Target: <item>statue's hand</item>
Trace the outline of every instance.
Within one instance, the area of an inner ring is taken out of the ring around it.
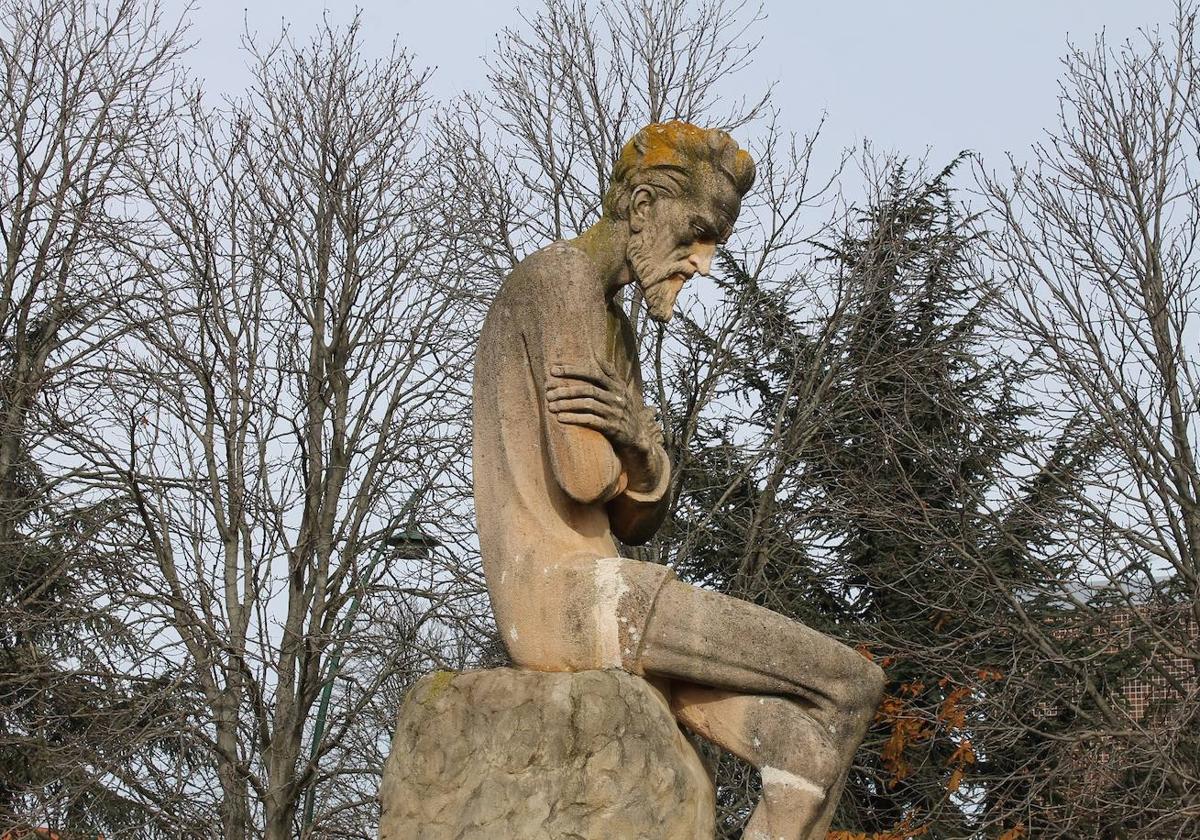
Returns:
[[[563,364],[552,364],[546,388],[546,397],[549,411],[562,423],[589,428],[604,434],[624,461],[626,454],[635,456],[642,463],[652,456],[662,438],[652,411],[646,408],[634,388],[616,375],[606,363],[598,362],[594,367]]]

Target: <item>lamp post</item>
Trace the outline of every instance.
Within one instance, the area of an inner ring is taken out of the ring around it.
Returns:
[[[352,624],[361,603],[361,591],[355,594],[341,623],[339,639],[334,647],[323,683],[310,746],[309,761],[313,768],[314,777],[306,789],[302,820],[302,837],[307,835],[311,827],[314,815],[316,778],[316,756],[325,728],[334,681],[340,668],[342,653]],[[385,549],[392,548],[401,559],[423,559],[428,557],[430,550],[440,545],[440,541],[423,533],[417,526],[414,514],[410,514],[407,526],[402,530],[396,530],[395,523],[408,512],[413,511],[420,497],[420,491],[415,491],[399,514],[391,520],[392,525],[374,553],[362,576],[362,580],[370,580],[374,570],[383,557]]]

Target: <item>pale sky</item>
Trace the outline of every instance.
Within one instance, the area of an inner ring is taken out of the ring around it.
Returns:
[[[768,0],[763,4],[767,20],[755,29],[763,39],[753,66],[742,77],[749,91],[777,80],[776,101],[786,127],[802,132],[812,129],[823,110],[828,116],[823,146],[833,150],[869,139],[876,147],[919,158],[929,148],[933,165],[946,161],[961,149],[976,149],[991,166],[1001,167],[1003,152],[1012,151],[1019,157],[1055,118],[1057,79],[1068,39],[1087,47],[1103,28],[1112,43],[1137,35],[1137,28],[1171,22],[1174,0],[866,0],[838,2]],[[485,83],[483,58],[504,26],[520,26],[516,0],[362,0],[356,5],[314,0],[257,0],[247,9],[245,0],[198,0],[192,19],[190,64],[214,93],[236,93],[245,82],[245,56],[238,44],[244,21],[267,39],[287,20],[295,36],[303,39],[326,9],[334,22],[348,21],[356,7],[362,9],[367,56],[385,54],[393,38],[413,53],[418,65],[435,67],[431,92],[446,98],[463,89],[481,89]],[[168,8],[182,9],[184,0],[167,0]],[[538,6],[538,0],[520,0],[523,8]]]

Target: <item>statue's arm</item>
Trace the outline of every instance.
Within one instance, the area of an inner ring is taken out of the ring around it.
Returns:
[[[530,310],[523,331],[533,381],[542,401],[540,412],[551,468],[558,484],[567,495],[580,504],[603,504],[624,491],[628,478],[620,459],[604,434],[593,429],[561,422],[548,409],[545,396],[547,380],[552,366],[564,364],[593,364],[597,346],[604,347],[603,303],[597,292],[574,276],[580,268],[568,264],[561,266],[562,275],[552,290],[539,290],[539,306]],[[595,295],[597,300],[589,300],[585,295]]]
[[[552,469],[559,485],[568,496],[582,504],[595,504],[608,502],[626,489],[627,478],[620,461],[607,440],[601,433],[588,429],[560,424],[554,416],[546,419],[546,435],[548,442]]]
[[[606,504],[613,534],[630,545],[647,541],[659,527],[667,511],[670,476],[669,462],[661,443],[661,432],[642,398],[642,385],[630,328],[622,315],[618,334],[609,336],[608,306],[593,268],[581,256],[567,252],[556,255],[553,274],[542,264],[529,276],[544,283],[535,284],[537,307],[530,307],[524,329],[527,352],[536,388],[544,395],[540,408],[551,468],[563,492],[581,504]],[[616,373],[606,359],[609,343],[615,339],[629,343],[628,354],[633,361],[632,382]]]
[[[662,443],[662,434],[652,411],[643,405],[640,386],[615,377],[604,362],[596,362],[591,366],[575,364],[551,365],[555,384],[547,389],[549,423],[559,426],[559,436],[549,429],[552,455],[556,450],[556,436],[561,447],[571,444],[560,435],[563,429],[595,430],[605,442],[605,452],[615,456],[620,476],[615,487],[602,498],[594,496],[593,501],[607,501],[611,531],[626,544],[641,544],[648,540],[661,524],[669,506],[670,464]]]

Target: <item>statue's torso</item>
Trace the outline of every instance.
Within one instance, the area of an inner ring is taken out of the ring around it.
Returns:
[[[577,356],[584,347],[629,381],[640,381],[631,330],[622,311],[605,301],[595,268],[581,251],[560,241],[526,258],[505,281],[487,315],[478,346],[474,385],[474,485],[482,559],[497,624],[514,658],[534,667],[566,669],[607,665],[584,661],[590,654],[573,649],[572,641],[592,635],[593,614],[602,580],[597,580],[597,559],[618,557],[604,504],[582,504],[569,497],[556,480],[547,444],[547,424],[559,421],[547,411],[544,391],[549,365],[556,361],[579,363],[580,359],[558,359],[564,347]],[[660,579],[667,571],[662,567],[647,565],[646,576]]]

